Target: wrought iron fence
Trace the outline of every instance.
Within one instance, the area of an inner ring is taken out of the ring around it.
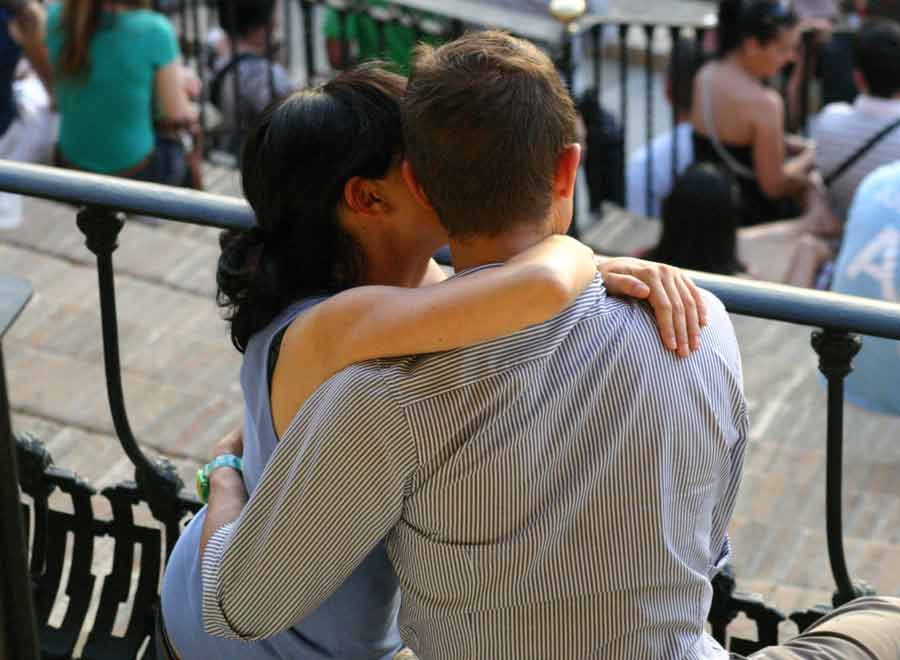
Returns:
[[[89,500],[96,492],[75,475],[53,465],[40,443],[26,435],[13,436],[0,352],[0,477],[4,533],[0,539],[4,591],[0,595],[0,656],[32,660],[41,648],[45,657],[70,658],[90,610],[96,577],[90,573],[95,540],[108,536],[115,544],[113,571],[104,581],[82,658],[134,658],[140,655],[150,634],[163,563],[179,535],[179,522],[200,506],[195,498],[183,494],[181,482],[168,462],[148,460],[130,429],[120,373],[113,258],[125,212],[214,227],[245,230],[255,225],[251,210],[242,200],[45,167],[0,161],[0,190],[77,205],[76,221],[96,259],[107,393],[118,440],[135,468],[135,480],[105,489],[101,494],[112,504],[112,520],[95,519]],[[843,420],[843,383],[860,343],[857,334],[900,340],[900,305],[847,296],[695,272],[695,281],[715,293],[732,313],[814,327],[812,347],[820,357],[820,369],[828,380],[826,498],[827,549],[836,586],[832,604],[839,605],[870,591],[866,584],[851,578],[844,556],[841,513]],[[741,612],[757,624],[757,640],[730,638],[732,651],[748,652],[776,642],[783,614],[754,596],[736,591],[734,577],[726,573],[715,580],[715,594],[709,619],[716,637],[725,642],[730,622]],[[127,601],[131,582],[138,584],[125,637],[111,635],[112,623],[119,606]],[[7,313],[12,297],[27,298],[27,292],[9,290],[0,279],[0,338],[14,313]],[[50,607],[63,590],[70,600],[61,627],[49,625]],[[134,524],[132,505],[145,501],[161,529]],[[791,617],[801,631],[825,612],[820,607],[793,613]],[[54,511],[47,502],[54,491],[68,494],[73,512]],[[21,506],[16,482],[32,502]],[[67,584],[62,584],[64,563],[71,562]],[[134,552],[140,546],[141,563],[134,567]],[[66,537],[74,538],[67,556]],[[41,629],[40,644],[33,631]]]

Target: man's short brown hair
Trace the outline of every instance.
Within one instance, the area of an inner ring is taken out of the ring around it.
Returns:
[[[549,211],[558,159],[566,146],[576,140],[576,116],[573,102],[549,58],[531,43],[495,30],[468,34],[436,49],[420,45],[412,68],[404,104],[404,128],[407,155],[418,180],[450,236],[497,235],[519,222],[543,220]]]

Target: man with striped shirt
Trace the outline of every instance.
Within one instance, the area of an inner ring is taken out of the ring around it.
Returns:
[[[321,386],[299,410],[240,516],[203,537],[204,620],[208,633],[257,640],[283,630],[316,608],[383,538],[404,594],[399,624],[404,641],[423,660],[570,660],[578,658],[729,658],[702,629],[711,599],[710,578],[729,554],[726,530],[740,476],[748,426],[738,350],[727,314],[715,298],[707,297],[708,324],[701,347],[681,361],[660,345],[651,313],[639,304],[609,298],[599,278],[571,307],[553,319],[507,337],[443,354],[366,362],[346,369]],[[473,33],[433,51],[424,49],[414,65],[406,102],[407,183],[423,203],[432,205],[448,230],[458,277],[497,265],[551,233],[565,232],[572,216],[572,197],[580,152],[575,143],[575,110],[550,61],[534,46],[500,33]],[[210,517],[218,495],[210,493]]]

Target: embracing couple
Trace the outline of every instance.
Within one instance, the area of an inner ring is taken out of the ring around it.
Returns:
[[[224,438],[207,470],[209,502],[180,537],[166,572],[159,639],[163,651],[186,660],[205,658],[389,659],[405,644],[422,659],[728,658],[702,625],[711,601],[710,579],[728,556],[727,528],[740,476],[748,425],[737,346],[725,309],[671,268],[629,260],[605,262],[598,276],[591,251],[561,235],[569,226],[579,158],[573,104],[548,58],[531,44],[500,33],[483,31],[418,54],[408,83],[373,66],[362,67],[312,91],[299,92],[269,111],[248,138],[242,154],[243,186],[260,226],[248,235],[224,234],[218,276],[220,302],[229,307],[233,343],[245,354],[241,375],[246,412],[243,434]],[[447,281],[429,256],[448,239],[457,275]],[[611,298],[610,292],[649,298],[656,314],[634,299]]]

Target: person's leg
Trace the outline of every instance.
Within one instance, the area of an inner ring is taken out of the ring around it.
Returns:
[[[764,649],[750,656],[749,660],[900,660],[900,598],[884,597],[866,597],[857,599],[835,610],[815,623],[803,633],[780,645]]]

